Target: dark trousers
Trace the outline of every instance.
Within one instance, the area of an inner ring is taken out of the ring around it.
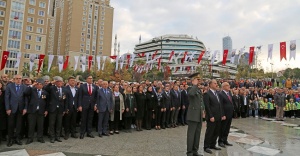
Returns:
[[[81,132],[79,133],[84,134],[87,132],[88,134],[92,132],[92,124],[94,113],[94,112],[93,108],[89,108],[87,109],[83,109],[81,115],[82,119],[81,117]]]
[[[162,116],[161,107],[157,107],[155,111],[155,125],[157,126],[161,126],[162,117],[160,116]]]
[[[183,124],[187,123],[186,118],[187,112],[187,108],[183,109],[181,109],[181,117],[180,115],[181,119],[181,123]]]
[[[44,135],[48,135],[49,119],[49,115],[47,115],[44,119],[44,130],[43,131]]]
[[[226,116],[226,120],[221,121],[221,128],[220,130],[218,142],[220,143],[223,142],[221,143],[226,143],[228,138],[228,135],[230,131],[231,121],[232,123],[232,117]]]
[[[50,112],[49,115],[49,134],[52,139],[55,138],[59,138],[60,136],[60,134],[62,126],[62,122],[63,114],[58,111],[58,110],[57,108],[54,112]]]
[[[166,109],[166,112],[164,112],[162,118],[163,118],[162,121],[162,125],[165,126],[170,126],[170,118],[172,110],[171,112],[170,109]]]
[[[37,112],[28,114],[28,126],[29,128],[28,133],[28,137],[29,139],[33,139],[35,130],[36,125],[37,127],[37,138],[39,138],[39,139],[43,138],[44,119],[44,114],[39,114],[38,111]]]
[[[109,111],[107,110],[104,112],[99,112],[98,115],[98,134],[103,134],[107,133],[108,122],[109,118]]]
[[[27,118],[28,120],[28,114],[26,113],[27,114],[23,115],[22,125],[22,129],[20,134],[22,139],[24,136],[25,138],[28,137],[28,135],[27,137],[29,126]]]
[[[114,113],[114,121],[110,121],[109,124],[109,130],[112,131],[118,131],[119,130],[120,116],[120,111],[115,110]]]
[[[22,111],[21,113],[18,109],[15,113],[11,113],[8,117],[8,133],[9,139],[14,139],[12,138],[20,139],[21,137],[22,123],[23,118]],[[14,136],[14,130],[16,127],[16,132]]]
[[[296,115],[296,117],[300,118],[300,109],[298,109]]]
[[[188,121],[187,120],[188,125],[187,136],[187,155],[190,156],[198,154],[199,144],[201,132],[202,124],[202,122]]]
[[[124,117],[124,122],[125,128],[126,130],[130,130],[131,129],[132,119],[134,118],[130,117]]]
[[[74,107],[70,109],[74,109],[73,110],[68,112],[68,114],[65,114],[64,119],[64,125],[65,135],[69,135],[71,132],[71,134],[75,134],[76,128],[76,121],[77,115],[77,111]]]
[[[221,124],[221,121],[217,121],[213,122],[207,120],[207,127],[205,135],[204,144],[204,149],[207,148],[214,147],[216,144],[217,137],[219,136]]]
[[[147,129],[151,129],[152,126],[151,126],[153,114],[153,111],[151,110],[147,110],[145,116],[145,128]]]

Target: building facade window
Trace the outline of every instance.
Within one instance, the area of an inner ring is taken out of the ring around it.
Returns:
[[[27,22],[33,23],[34,22],[34,18],[32,17],[28,17],[27,20]]]
[[[28,31],[32,32],[33,31],[33,27],[31,26],[27,26],[26,29],[26,31]]]
[[[35,14],[35,9],[33,8],[29,8],[28,11],[29,14]]]
[[[19,2],[13,1],[12,4],[12,9],[19,10],[24,10],[25,6],[24,4]]]
[[[14,48],[19,49],[20,47],[20,41],[12,40],[8,40],[8,47],[10,48]]]
[[[40,16],[45,16],[45,12],[41,10],[38,12],[39,17]]]
[[[0,30],[0,36],[4,35],[3,34],[3,30]]]
[[[26,35],[25,39],[27,40],[31,40],[31,35]]]
[[[7,60],[6,64],[6,68],[14,68],[17,61],[15,60]]]
[[[30,0],[29,3],[31,5],[36,5],[36,0]]]
[[[38,19],[37,24],[44,25],[44,20],[42,19]]]
[[[2,46],[2,39],[0,39],[0,46]]]
[[[11,16],[9,16],[15,20],[23,20],[23,13],[21,12],[12,11],[11,14]]]
[[[9,38],[16,39],[21,39],[21,32],[20,31],[10,30],[9,31]]]
[[[6,7],[6,2],[2,0],[0,0],[0,7]]]
[[[3,17],[5,16],[5,11],[1,10],[0,11],[0,16]]]
[[[37,33],[43,33],[43,28],[37,28]]]
[[[29,44],[25,44],[25,49],[30,49],[31,47],[31,45]]]
[[[46,8],[46,3],[44,2],[40,2],[39,5],[39,7],[44,8]]]
[[[22,30],[22,22],[19,22],[14,20],[10,20],[10,28],[12,28]]]
[[[2,20],[0,20],[0,26],[4,26],[4,21]]]
[[[40,45],[36,45],[36,48],[34,48],[38,51],[41,51],[41,46]]]
[[[30,54],[26,54],[25,52],[24,57],[25,58],[29,58]]]
[[[37,36],[36,38],[36,42],[41,42],[42,41],[42,37],[41,36]]]

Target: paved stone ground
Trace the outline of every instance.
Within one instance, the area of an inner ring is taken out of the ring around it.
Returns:
[[[0,145],[0,156],[5,155],[1,152],[7,151],[11,151],[19,149],[26,149],[28,155],[40,155],[54,153],[53,155],[68,155],[72,156],[105,155],[130,156],[184,156],[186,151],[186,138],[187,126],[179,126],[181,127],[157,131],[159,130],[144,131],[140,132],[133,131],[133,133],[123,133],[116,135],[101,138],[97,137],[93,138],[89,138],[85,137],[83,140],[70,138],[69,140],[58,143],[51,144],[48,139],[45,139],[46,143],[42,144],[35,142],[29,145],[21,145],[23,146],[14,145],[8,149],[4,143]],[[232,127],[229,140],[235,146],[224,148],[220,151],[216,151],[211,155],[223,156],[272,155],[286,155],[291,156],[300,154],[300,130],[292,127],[283,126],[279,123],[253,118],[241,119],[233,119]],[[204,122],[201,136],[201,140],[199,152],[203,154],[203,149],[202,149],[206,125]],[[300,119],[288,119],[284,122],[300,125]],[[56,153],[54,152],[63,152],[61,153]]]

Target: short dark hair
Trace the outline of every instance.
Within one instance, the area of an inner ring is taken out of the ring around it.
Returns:
[[[75,77],[74,76],[70,76],[68,79],[68,81],[71,79],[75,79]]]

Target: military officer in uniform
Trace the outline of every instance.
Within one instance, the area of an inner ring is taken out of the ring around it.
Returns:
[[[198,153],[200,137],[202,125],[202,115],[204,114],[203,109],[204,111],[203,95],[199,87],[198,86],[199,80],[197,79],[200,79],[199,73],[195,73],[190,76],[192,80],[192,85],[193,85],[188,91],[189,106],[187,112],[187,121],[188,125],[187,138],[187,156],[200,156],[202,155]]]

